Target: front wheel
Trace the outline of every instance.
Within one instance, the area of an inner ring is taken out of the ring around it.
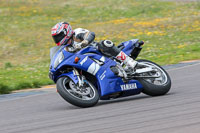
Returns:
[[[70,78],[66,77],[63,77],[59,78],[56,84],[57,90],[58,92],[61,96],[64,99],[68,102],[76,106],[81,107],[89,107],[93,106],[97,103],[99,99],[99,95],[97,90],[89,81],[85,81],[83,86],[79,87],[77,83],[76,85]]]
[[[151,96],[157,96],[166,94],[170,89],[171,87],[171,80],[168,74],[162,67],[155,63],[151,61],[145,60],[138,60],[138,62],[146,65],[150,66],[156,70],[154,72],[150,72],[144,73],[141,75],[145,77],[146,76],[148,77],[158,75],[160,76],[157,78],[138,78],[139,82],[143,85],[143,93],[144,93]]]

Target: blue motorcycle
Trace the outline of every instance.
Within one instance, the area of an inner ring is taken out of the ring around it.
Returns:
[[[64,99],[68,102],[76,106],[83,107],[89,107],[93,106],[97,104],[99,100],[106,100],[129,96],[138,94],[142,92],[148,95],[153,96],[157,96],[166,94],[170,90],[171,86],[171,82],[170,78],[168,74],[162,67],[155,63],[151,61],[145,60],[137,60],[138,64],[134,72],[130,70],[126,72],[124,64],[119,61],[114,57],[110,57],[103,54],[95,47],[98,43],[93,42],[93,43],[77,52],[67,52],[67,46],[58,46],[51,48],[50,53],[51,60],[50,67],[49,76],[56,84],[57,90],[60,95]],[[122,43],[116,46],[132,58],[136,59],[140,52],[142,48],[143,42],[137,39],[133,39]]]

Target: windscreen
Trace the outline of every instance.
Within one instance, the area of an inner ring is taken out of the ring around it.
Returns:
[[[56,47],[52,47],[50,50],[50,59],[52,60],[55,55],[59,50],[60,49],[64,47],[62,46],[54,46]]]

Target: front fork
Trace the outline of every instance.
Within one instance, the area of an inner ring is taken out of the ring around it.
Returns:
[[[84,85],[84,81],[85,77],[81,74],[79,74],[78,70],[75,68],[73,68],[73,73],[76,77],[77,75],[78,81],[78,86],[81,87]]]

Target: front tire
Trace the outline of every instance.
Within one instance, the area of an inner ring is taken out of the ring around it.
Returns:
[[[86,83],[85,88],[82,89],[78,87],[78,85],[73,82],[70,78],[66,77],[62,77],[58,79],[56,85],[58,93],[60,94],[62,98],[66,100],[68,102],[76,106],[85,108],[86,107],[90,107],[96,105],[99,99],[99,95],[97,90],[94,86],[93,84],[88,81]]]
[[[138,60],[138,62],[142,62],[142,63],[150,65],[156,68],[161,75],[159,79],[160,80],[160,84],[156,83],[155,84],[156,78],[154,79],[150,78],[152,79],[144,78],[138,78],[139,82],[143,85],[143,93],[144,93],[151,96],[157,96],[164,95],[170,90],[171,86],[171,80],[169,75],[168,74],[162,67],[155,63],[151,61],[145,60]],[[147,75],[150,76],[152,75]]]

